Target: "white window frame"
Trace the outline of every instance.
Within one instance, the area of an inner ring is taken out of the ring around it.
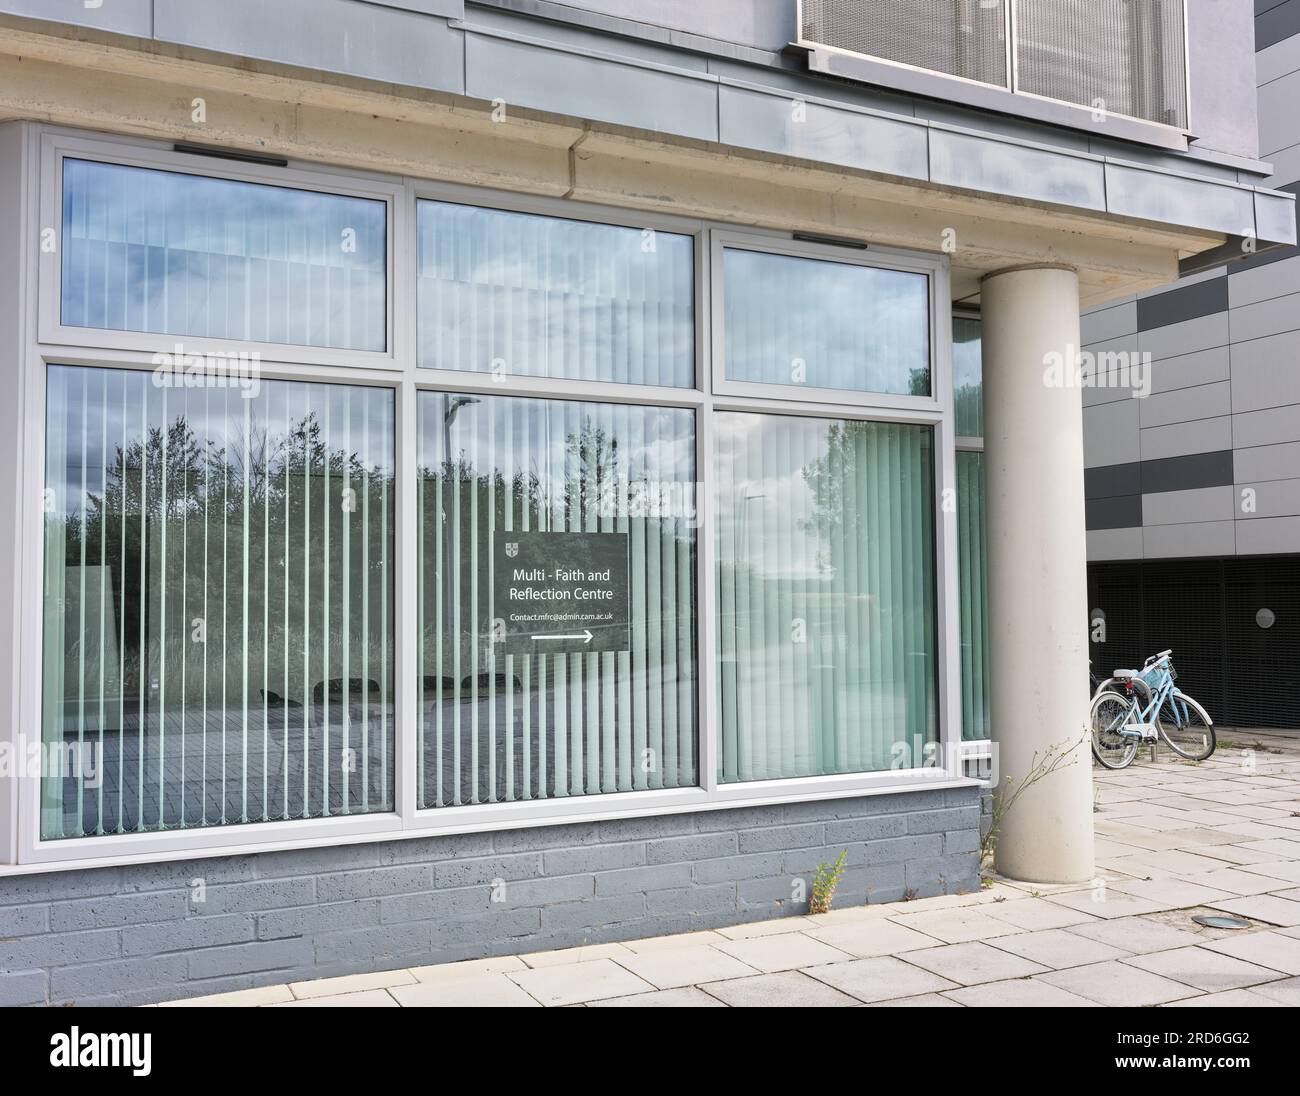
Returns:
[[[222,176],[288,182],[389,201],[389,352],[383,355],[278,347],[218,340],[220,349],[260,351],[264,378],[381,386],[394,392],[396,495],[394,514],[394,811],[383,813],[47,840],[40,837],[40,780],[27,777],[18,780],[18,864],[0,867],[0,874],[222,855],[782,803],[970,786],[961,765],[959,626],[955,512],[943,502],[956,493],[948,258],[872,248],[852,261],[929,273],[931,294],[931,397],[885,397],[820,389],[795,390],[796,400],[758,384],[743,392],[717,383],[715,307],[721,287],[715,260],[723,243],[844,259],[843,248],[794,242],[791,233],[755,230],[674,216],[406,178],[299,167],[265,169],[176,153],[154,142],[96,138],[31,124],[28,144],[30,180],[40,200],[29,213],[34,240],[62,201],[55,166],[63,155],[87,156],[91,145],[100,159]],[[422,390],[684,407],[695,412],[698,513],[696,553],[698,787],[418,809],[416,613],[416,403]],[[921,424],[933,429],[934,466],[936,679],[939,751],[934,764],[875,772],[718,784],[714,523],[711,502],[714,409]],[[416,363],[417,202],[422,198],[691,235],[694,241],[695,386],[679,388],[519,376],[500,381],[490,374],[419,368]],[[50,364],[149,370],[151,355],[179,338],[44,325],[51,296],[60,294],[58,256],[39,254],[26,259],[38,287],[25,355],[22,491],[32,514],[39,514],[45,475],[46,372]],[[36,640],[42,633],[43,521],[21,522],[21,634]],[[33,640],[23,647],[19,724],[41,734],[42,644]]]
[[[868,245],[862,248],[794,239],[789,234],[773,237],[751,231],[715,230],[710,237],[711,283],[717,287],[716,304],[723,308],[725,250],[741,250],[919,275],[926,277],[929,315],[930,396],[883,393],[807,385],[779,384],[731,379],[726,376],[725,324],[721,318],[712,328],[712,391],[725,396],[748,396],[764,400],[781,400],[795,405],[834,403],[840,407],[941,412],[943,405],[937,377],[940,318],[946,317],[951,305],[941,299],[940,282],[944,281],[943,292],[948,292],[945,261],[938,257],[928,257],[895,249]]]
[[[171,354],[177,342],[194,352],[218,352],[236,347],[256,351],[263,361],[354,367],[395,368],[402,351],[395,344],[396,285],[394,256],[397,213],[404,191],[400,180],[324,168],[284,167],[172,151],[154,142],[91,139],[58,131],[42,135],[40,191],[40,226],[53,230],[56,249],[41,252],[38,328],[42,343],[114,350],[146,350]],[[371,351],[234,340],[193,335],[102,329],[64,325],[61,320],[62,226],[63,163],[67,159],[84,160],[291,189],[379,201],[385,204],[385,351]]]

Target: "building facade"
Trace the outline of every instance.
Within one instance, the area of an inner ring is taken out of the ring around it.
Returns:
[[[1051,371],[1081,346],[1079,312],[1295,242],[1295,203],[1257,154],[1251,13],[1209,0],[1103,5],[1043,0],[843,5],[735,0],[720,5],[431,0],[0,2],[0,364],[12,385],[0,411],[0,497],[17,516],[0,545],[4,780],[0,785],[0,999],[10,1003],[139,1003],[318,976],[671,932],[801,912],[817,865],[847,854],[840,902],[882,901],[978,887],[981,785],[966,764],[991,733],[1002,770],[1022,774],[1053,750],[1074,761],[1019,798],[998,835],[998,868],[1017,879],[1072,882],[1092,877],[1092,797],[1087,746],[1084,418],[1079,387]],[[974,316],[982,339],[982,382],[971,375]]]
[[[1150,397],[1134,400],[1120,387],[1084,391],[1093,662],[1107,669],[1136,662],[1159,649],[1173,648],[1183,681],[1224,727],[1300,727],[1300,408],[1300,312],[1300,259],[1295,248],[1281,248],[1187,277],[1172,287],[1151,291],[1084,314],[1083,332],[1090,351],[1150,353]],[[1300,185],[1300,121],[1294,108],[1300,89],[1300,2],[1255,0],[1260,155],[1274,166],[1267,185],[1295,193]]]

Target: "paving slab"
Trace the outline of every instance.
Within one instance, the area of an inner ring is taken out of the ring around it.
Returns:
[[[858,1003],[855,998],[799,971],[788,971],[707,984],[704,991],[733,1007],[848,1007]]]
[[[1083,891],[1051,895],[1047,896],[1047,900],[1102,919],[1114,919],[1156,912],[1167,907],[1163,903],[1127,894],[1110,885],[1099,891],[1094,888]]]
[[[1191,986],[1206,992],[1218,992],[1231,989],[1247,988],[1283,977],[1280,972],[1213,951],[1201,946],[1195,946],[1131,957],[1126,962],[1130,965]]]
[[[289,987],[295,998],[300,1000],[372,990],[380,990],[393,986],[415,984],[418,980],[410,970],[398,970],[374,972],[301,982],[290,983]]]
[[[945,992],[946,996],[967,1007],[1101,1007],[1097,1003],[1035,978],[1028,978],[987,983]]]
[[[1111,961],[1102,963],[1056,971],[1040,975],[1039,979],[1055,986],[1103,1005],[1114,1007],[1138,1007],[1155,1005],[1198,995],[1199,991],[1184,984],[1132,966],[1125,962]]]
[[[1178,1008],[1193,1007],[1231,1008],[1248,1007],[1286,1007],[1285,1003],[1272,999],[1257,991],[1248,989],[1239,989],[1203,995],[1178,1001],[1170,1002],[1160,1007]]]
[[[1250,933],[1242,933],[1203,943],[1202,947],[1270,969],[1294,976],[1300,976],[1300,940],[1278,932],[1262,931]]]
[[[451,981],[488,974],[527,969],[527,965],[520,956],[503,956],[490,958],[410,968],[410,973],[420,982]]]
[[[1229,896],[1241,897],[1281,890],[1291,885],[1289,881],[1233,867],[1221,867],[1211,871],[1186,875],[1181,877],[1187,882],[1224,892]]]
[[[999,938],[990,942],[991,946],[1036,963],[1050,969],[1060,969],[1129,957],[1132,952],[1059,929],[1052,929]]]
[[[580,1003],[607,998],[651,991],[657,988],[609,959],[598,959],[593,961],[576,963],[510,972],[506,976],[527,993],[544,1005],[551,1006]]]
[[[600,959],[616,959],[633,953],[621,943],[604,943],[563,949],[531,953],[521,957],[529,968],[538,968],[556,966],[580,962],[588,962]]]
[[[289,1002],[283,1002],[266,1006],[276,1008],[335,1007],[358,1008],[383,1007],[399,1007],[398,1003],[384,988],[328,995],[319,995]]]
[[[947,989],[955,989],[960,984],[929,972],[895,957],[875,957],[808,968],[802,973],[827,984],[862,1002],[875,1002],[915,996]]]
[[[707,945],[674,949],[657,950],[639,954],[627,953],[617,960],[619,964],[658,989],[673,989],[709,982],[754,975],[762,972],[719,949]]]
[[[890,919],[895,923],[950,944],[986,939],[1019,931],[1016,926],[998,918],[981,908],[973,908],[900,915]]]
[[[960,1003],[938,994],[924,994],[912,997],[875,1002],[868,1002],[861,1006],[868,1008],[913,1007],[964,1007]]]
[[[991,905],[984,911],[990,916],[1026,931],[1053,929],[1097,921],[1092,915],[1041,899],[1024,898]]]
[[[983,942],[966,942],[907,954],[906,961],[941,977],[964,986],[1006,979],[1025,977],[1047,971],[1048,967],[1002,950]]]
[[[722,1001],[697,988],[685,987],[588,1002],[588,1007],[727,1007]]]
[[[751,939],[728,941],[718,945],[719,949],[755,969],[767,973],[772,973],[845,960],[851,957],[844,952],[802,933],[792,933]]]
[[[1247,917],[1279,926],[1290,927],[1300,926],[1300,903],[1271,895],[1258,895],[1248,897],[1236,898],[1212,903],[1213,908]]]
[[[505,973],[487,973],[421,982],[415,985],[394,987],[387,991],[402,1007],[539,1007],[539,1002],[507,977]]]
[[[875,920],[835,925],[809,931],[806,935],[857,958],[896,954],[941,945],[943,941],[890,920],[876,919]]]

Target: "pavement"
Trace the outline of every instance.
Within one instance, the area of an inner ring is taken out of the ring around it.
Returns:
[[[1300,1005],[1300,734],[1220,729],[1220,749],[1209,761],[1195,765],[1162,752],[1154,762],[1145,751],[1131,768],[1117,773],[1095,767],[1097,879],[1087,886],[1045,886],[988,877],[980,893],[848,908],[687,934],[273,986],[164,1004],[300,1007],[633,1006],[1049,1006],[1280,1007]],[[1228,913],[1250,924],[1242,930],[1204,928],[1192,916]]]

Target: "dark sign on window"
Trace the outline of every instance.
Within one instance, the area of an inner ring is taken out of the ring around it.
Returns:
[[[494,638],[504,643],[504,654],[519,654],[620,651],[630,649],[628,547],[626,532],[498,532],[495,539],[494,578]]]

